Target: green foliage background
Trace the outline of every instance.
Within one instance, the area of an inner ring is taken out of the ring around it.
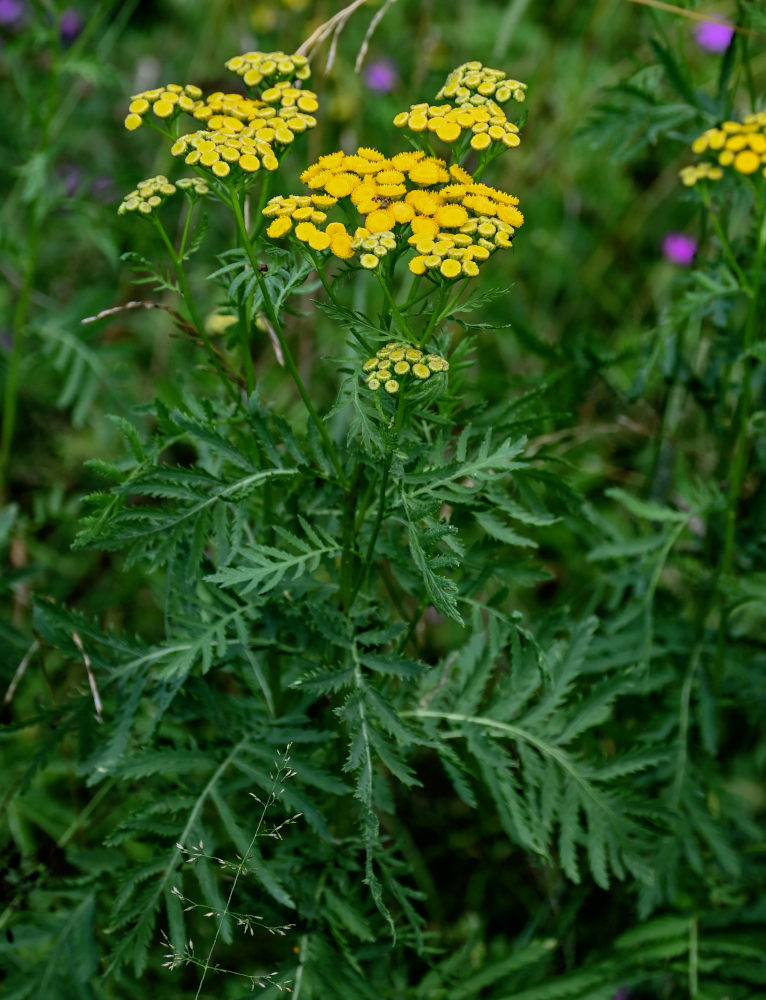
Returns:
[[[11,328],[25,329],[17,420],[0,518],[3,570],[0,642],[4,886],[0,954],[11,998],[194,997],[202,974],[194,962],[169,972],[162,957],[190,940],[203,963],[220,922],[215,951],[200,996],[249,996],[248,976],[274,973],[303,997],[395,997],[503,1000],[561,998],[764,996],[764,732],[763,351],[755,352],[751,458],[741,496],[735,563],[720,573],[734,416],[741,393],[738,286],[692,197],[676,181],[692,138],[713,122],[764,104],[766,18],[755,2],[717,6],[748,30],[725,58],[698,49],[689,20],[614,0],[443,4],[397,0],[372,37],[368,62],[394,53],[400,78],[392,95],[374,95],[352,68],[374,7],[351,18],[328,76],[314,63],[321,122],[288,161],[282,191],[295,190],[301,166],[341,143],[404,147],[390,122],[397,110],[434,93],[453,65],[475,58],[529,83],[523,146],[494,165],[491,181],[519,196],[527,219],[512,252],[482,270],[484,297],[450,323],[454,378],[439,411],[457,426],[405,432],[396,470],[401,487],[379,539],[395,584],[426,592],[435,610],[409,635],[403,623],[418,605],[381,621],[372,597],[359,602],[353,627],[326,612],[338,539],[315,522],[341,515],[337,491],[304,485],[319,452],[266,337],[253,350],[259,389],[244,425],[216,399],[216,380],[162,310],[120,312],[104,324],[80,320],[149,292],[119,258],[127,249],[152,257],[151,233],[113,210],[140,177],[173,168],[153,136],[121,129],[126,97],[161,78],[224,88],[224,59],[249,47],[293,51],[335,7],[332,3],[84,4],[85,30],[66,46],[55,27],[63,4],[29,3],[24,26],[3,31],[0,72],[14,99],[4,102],[1,229],[2,380],[9,385]],[[314,307],[312,289],[296,296],[288,330],[301,371],[322,413],[336,402],[344,316]],[[280,533],[258,538],[258,454],[278,455],[287,499]],[[661,258],[660,240],[676,228],[701,240],[697,270],[682,273]],[[740,259],[752,257],[747,201],[734,201],[731,236]],[[361,284],[347,291],[350,307],[365,316],[375,308]],[[98,718],[81,649],[85,647],[104,702]],[[228,234],[211,211],[209,246],[223,252]],[[211,296],[202,260],[191,269],[198,292]],[[438,514],[449,503],[454,537]],[[213,537],[218,565],[204,562]]]

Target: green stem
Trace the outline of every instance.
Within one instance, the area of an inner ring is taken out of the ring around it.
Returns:
[[[699,959],[698,930],[697,917],[691,917],[689,927],[689,960],[688,971],[689,993],[690,998],[698,997],[699,989],[698,975]]]
[[[241,206],[235,192],[231,192],[229,203],[233,209],[240,238],[249,260],[260,289],[265,311],[277,337],[283,354],[285,365],[293,380],[304,404],[321,437],[328,455],[344,487],[348,485],[347,480],[336,450],[325,425],[318,414],[302,380],[285,338],[282,326],[276,312],[246,229]]]
[[[375,547],[385,511],[389,475],[393,457],[393,451],[390,451],[386,459],[381,482],[378,507],[375,520],[370,538],[361,573],[357,593],[366,584],[374,555]]]
[[[741,64],[743,68],[745,77],[747,91],[750,102],[750,110],[755,112],[757,105],[756,91],[751,62],[751,56],[749,50],[749,39],[747,33],[740,33],[735,43],[741,45]],[[736,9],[737,24],[744,24],[748,22],[749,12],[741,0],[737,0]]]
[[[729,573],[732,564],[737,507],[746,469],[748,425],[750,413],[752,362],[750,355],[753,346],[755,331],[760,311],[759,293],[763,272],[765,244],[764,235],[764,206],[760,203],[757,215],[758,239],[754,269],[753,289],[746,321],[742,348],[744,369],[742,389],[738,405],[735,424],[736,434],[733,462],[727,501],[727,518],[722,563],[723,574]]]
[[[192,297],[181,258],[176,252],[170,239],[164,227],[153,212],[151,218],[167,249],[172,259],[182,297],[191,322],[200,336],[225,389],[231,400],[241,406],[241,401],[228,376],[225,371],[218,355],[210,340]]]
[[[405,633],[404,633],[397,646],[396,653],[401,654],[406,648],[425,610],[429,603],[429,599],[426,594],[422,599]]]
[[[346,310],[336,295],[332,286],[328,281],[325,275],[321,260],[313,249],[306,247],[313,260],[316,272],[328,296],[335,306],[340,309],[346,311]],[[349,327],[349,331],[356,340],[360,347],[368,354],[374,354],[374,348],[365,341],[360,334],[356,332],[353,328]]]
[[[737,277],[740,286],[747,295],[752,297],[755,293],[747,277],[735,257],[728,239],[721,223],[711,204],[710,192],[704,183],[700,189],[703,202],[707,208],[710,219],[727,261]]]
[[[730,574],[733,564],[737,517],[742,487],[747,469],[748,431],[751,406],[751,383],[753,362],[750,356],[760,315],[760,295],[766,246],[764,234],[765,209],[762,188],[757,194],[757,246],[753,273],[752,292],[745,324],[742,348],[743,379],[735,417],[735,442],[727,497],[723,552],[720,564],[721,577]],[[728,613],[725,609],[721,615],[714,673],[717,680],[721,680],[728,617]]]
[[[13,315],[12,332],[12,344],[4,387],[2,435],[0,439],[0,497],[6,493],[6,482],[17,413],[17,405],[20,373],[27,327],[27,322],[36,270],[40,228],[33,220],[27,248],[26,263],[20,292]]]
[[[194,209],[195,201],[190,199],[187,212],[179,248],[178,255],[179,260],[184,260],[187,250],[187,242],[189,234],[192,215]]]
[[[372,494],[377,480],[377,469],[373,469],[366,489],[359,504],[356,512],[356,516],[354,528],[355,533],[358,533],[359,529],[366,519],[366,515],[370,500]]]
[[[383,276],[376,268],[376,274],[387,302],[395,319],[402,333],[409,342],[412,342],[413,335],[408,326],[404,317],[394,299],[387,280]]]
[[[248,396],[252,394],[255,389],[256,380],[250,344],[250,339],[249,335],[250,323],[246,322],[245,324],[239,323],[239,329],[240,347],[244,363],[245,375]],[[250,319],[249,308],[246,312],[246,320]]]
[[[262,213],[267,201],[273,182],[274,172],[268,171],[262,182],[255,214],[256,215],[254,235],[256,237],[260,234],[268,219]]]
[[[435,308],[434,308],[429,322],[417,346],[421,348],[427,341],[433,330],[442,317],[444,303],[449,293],[449,286],[444,286],[440,291]]]
[[[342,609],[349,609],[353,601],[352,593],[355,565],[359,559],[354,542],[356,530],[355,515],[362,469],[362,462],[357,462],[352,474],[344,506],[342,525],[342,551],[340,569],[340,597]]]
[[[397,402],[397,407],[392,430],[387,444],[386,455],[380,486],[378,505],[375,520],[355,591],[349,605],[349,611],[361,590],[367,583],[374,556],[376,544],[386,508],[387,494],[390,471],[397,442],[404,415],[404,407],[403,396],[400,395]]]

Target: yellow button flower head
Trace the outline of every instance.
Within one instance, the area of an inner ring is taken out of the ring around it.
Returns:
[[[226,68],[241,76],[247,86],[257,87],[262,84],[267,87],[279,81],[304,80],[309,79],[311,72],[306,57],[298,54],[287,55],[280,51],[267,53],[259,52],[249,52],[233,57],[226,62]]]
[[[173,119],[182,111],[193,112],[202,105],[200,88],[190,85],[167,84],[163,87],[151,89],[132,96],[124,123],[126,129],[133,131],[141,126],[147,113],[151,110],[158,119]]]
[[[292,229],[292,219],[288,216],[284,216],[275,219],[267,228],[267,235],[273,238],[278,238],[283,236]]]
[[[376,356],[365,361],[362,367],[362,376],[368,388],[376,392],[382,385],[387,392],[394,394],[399,391],[402,379],[406,379],[405,384],[411,385],[428,380],[433,374],[446,372],[450,369],[448,361],[440,355],[432,353],[424,355],[423,351],[406,342],[391,342],[376,352]],[[397,378],[392,378],[392,372]]]
[[[458,106],[417,104],[412,106],[408,112],[401,112],[393,119],[396,127],[405,127],[417,133],[428,131],[447,144],[460,144],[465,136],[470,136],[470,145],[477,150],[487,149],[494,142],[501,142],[508,147],[517,146],[520,142],[516,125],[508,121],[501,107],[495,103],[481,98],[479,104],[463,104]]]
[[[701,180],[718,181],[724,176],[723,168],[731,168],[736,173],[748,176],[760,171],[766,176],[766,112],[756,112],[745,116],[742,122],[730,120],[724,122],[718,127],[708,129],[692,142],[692,152],[698,155],[710,154],[713,161],[703,160],[695,165],[682,168],[680,172],[681,182],[686,186],[692,186]]]
[[[433,157],[427,157],[414,165],[408,172],[408,176],[411,181],[422,186],[432,186],[440,183],[444,183],[448,182],[450,178],[444,161]]]
[[[368,214],[365,220],[365,227],[372,233],[381,233],[390,231],[396,220],[394,213],[389,207],[377,209]]]
[[[172,156],[185,156],[186,163],[207,168],[218,178],[228,177],[233,171],[237,181],[253,176],[262,166],[268,170],[275,170],[278,165],[278,160],[271,146],[255,138],[252,128],[237,122],[237,128],[227,128],[224,122],[222,128],[216,131],[204,130],[182,136],[171,147]]]

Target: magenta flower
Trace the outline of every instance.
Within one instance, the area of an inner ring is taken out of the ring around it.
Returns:
[[[666,235],[662,242],[662,252],[665,259],[671,263],[681,267],[688,267],[692,265],[698,248],[697,242],[694,238],[682,233],[672,232]]]
[[[24,19],[26,14],[26,4],[21,0],[0,0],[0,25],[11,28],[18,27]]]
[[[80,33],[83,27],[84,21],[82,14],[77,8],[71,7],[64,10],[61,14],[59,20],[59,32],[62,42],[66,45],[71,44],[77,37]]]
[[[700,48],[713,53],[722,53],[727,49],[735,32],[731,26],[713,21],[703,21],[696,26],[694,33],[695,39]]]
[[[399,75],[397,66],[393,61],[387,58],[381,58],[369,64],[364,71],[364,82],[373,93],[384,95],[392,92],[398,83]]]

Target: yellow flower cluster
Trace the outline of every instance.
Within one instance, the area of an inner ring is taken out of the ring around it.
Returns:
[[[185,192],[191,197],[202,196],[208,193],[208,186],[199,178],[183,178],[172,184],[165,175],[157,175],[140,183],[136,190],[130,192],[123,200],[118,209],[118,214],[122,215],[128,212],[137,212],[143,215],[149,215],[179,189]]]
[[[179,86],[174,83],[133,96],[125,122],[126,129],[133,130],[143,124],[143,117],[150,109],[160,119],[172,119],[182,110],[206,125],[205,130],[181,136],[172,147],[173,156],[185,156],[187,164],[209,168],[218,179],[228,176],[236,165],[240,178],[253,174],[261,168],[277,170],[280,151],[292,143],[297,135],[316,126],[317,121],[313,114],[318,108],[317,96],[313,91],[294,86],[292,80],[304,80],[311,74],[305,57],[273,53],[250,53],[230,59],[226,65],[244,77],[247,83],[254,84],[266,81],[270,83],[257,99],[234,93],[214,92],[202,101],[202,91],[194,85]]]
[[[171,148],[172,156],[184,156],[187,164],[208,168],[219,180],[231,174],[232,167],[238,168],[241,176],[254,174],[261,166],[270,171],[276,170],[279,162],[273,148],[267,143],[256,139],[251,128],[245,128],[236,118],[226,119],[221,123],[221,127],[213,131],[203,130],[180,137]],[[236,128],[230,127],[230,123],[236,123]]]
[[[444,85],[437,95],[437,99],[447,98],[454,99],[456,104],[475,103],[491,98],[500,103],[504,103],[512,98],[516,102],[524,102],[527,85],[517,80],[507,78],[503,71],[483,66],[482,62],[472,61],[458,67],[450,73]]]
[[[271,199],[263,214],[274,219],[267,232],[270,237],[282,237],[291,231],[296,221],[295,236],[316,250],[327,250],[344,260],[361,251],[360,263],[371,270],[397,242],[407,242],[418,254],[409,262],[413,273],[437,272],[444,278],[472,277],[478,273],[479,264],[499,248],[509,248],[515,231],[524,221],[515,196],[474,181],[472,175],[456,164],[451,166],[420,151],[403,152],[388,159],[376,150],[361,148],[354,154],[338,152],[323,156],[300,176],[312,192],[310,196]],[[326,217],[324,210],[346,199],[358,210],[361,224],[352,235],[341,222],[333,222],[321,229]]]
[[[387,255],[390,250],[395,250],[397,245],[393,231],[370,232],[363,227],[356,230],[355,236],[350,245],[351,251],[361,251],[359,260],[362,267],[371,270],[376,269],[381,259]]]
[[[707,162],[683,168],[680,172],[682,183],[690,187],[701,179],[719,180],[723,175],[722,168],[731,167],[740,174],[751,175],[760,170],[766,177],[766,111],[745,115],[743,122],[725,121],[718,127],[707,130],[692,143],[692,151],[697,154],[709,152],[716,154],[717,166]]]
[[[449,371],[449,362],[439,355],[432,353],[426,354],[411,344],[404,342],[391,342],[376,352],[376,356],[369,359],[362,366],[363,375],[369,389],[376,391],[382,386],[387,393],[395,394],[399,391],[401,378],[407,377],[412,381],[421,382],[430,378],[432,374]]]
[[[220,117],[233,117],[246,124],[254,123],[266,133],[258,137],[271,142],[277,131],[283,129],[281,143],[286,146],[295,137],[284,130],[299,133],[315,126],[317,122],[312,113],[318,109],[317,95],[313,91],[294,88],[286,81],[268,89],[258,100],[234,93],[216,92],[208,96],[205,102],[200,102],[193,112],[194,117],[207,123]]]
[[[392,123],[398,127],[405,127],[414,132],[432,132],[442,141],[448,144],[459,142],[466,131],[471,133],[470,147],[479,151],[487,149],[493,141],[499,141],[509,148],[520,145],[518,126],[508,121],[501,107],[491,99],[477,106],[464,104],[453,108],[450,104],[434,105],[422,103],[411,106],[410,110],[397,114]]]
[[[127,115],[124,121],[125,128],[132,131],[140,127],[147,112],[151,109],[156,117],[163,119],[173,118],[181,110],[193,113],[201,104],[202,89],[193,85],[168,84],[164,87],[148,90],[132,96]]]
[[[320,207],[335,204],[336,200],[325,196],[297,196],[276,196],[271,198],[263,210],[263,216],[274,219],[267,229],[267,235],[275,239],[285,235],[293,229],[293,222],[296,222],[295,233],[297,237],[316,250],[325,250],[332,244],[332,225],[327,227],[327,232],[316,228],[327,220],[327,213],[322,211]],[[346,227],[340,226],[344,233]],[[345,256],[352,256],[351,251]]]
[[[305,80],[310,77],[311,71],[305,56],[295,54],[289,55],[279,51],[270,53],[250,52],[229,59],[225,64],[227,68],[242,77],[246,85],[256,87],[264,81],[279,80]]]

